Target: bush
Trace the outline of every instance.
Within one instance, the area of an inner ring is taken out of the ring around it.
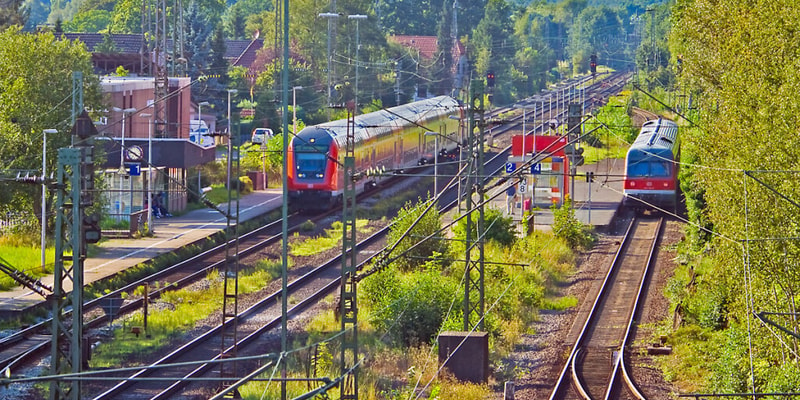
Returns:
[[[445,254],[448,250],[448,241],[437,239],[431,239],[412,248],[423,239],[433,234],[441,229],[441,223],[440,214],[436,205],[432,206],[423,217],[422,214],[428,204],[421,200],[415,205],[409,202],[400,210],[390,230],[388,242],[392,244],[399,242],[392,255],[405,255],[395,262],[402,271],[414,269],[422,265],[436,254]],[[421,215],[422,219],[412,228],[407,236],[402,236],[408,229]]]
[[[504,217],[501,210],[492,208],[487,208],[484,212],[485,227],[486,231],[484,236],[486,241],[494,241],[504,246],[508,246],[514,243],[516,237],[514,223],[512,217]],[[454,229],[454,234],[456,238],[463,240],[466,236],[466,217],[459,221]],[[476,240],[478,236],[477,233],[477,213],[473,213],[471,232],[471,240]]]
[[[245,176],[240,176],[239,179],[239,183],[238,190],[239,188],[241,194],[247,194],[252,192],[254,187],[252,180],[249,177]]]
[[[423,271],[410,273],[405,275],[400,274],[396,268],[392,267],[363,281],[365,297],[368,306],[373,312],[371,321],[379,331],[387,331],[396,340],[405,345],[428,343],[435,337],[442,325],[448,311],[453,303],[460,305],[460,285],[454,278],[443,276],[438,269],[427,263],[428,268]]]
[[[550,208],[553,210],[554,220],[552,227],[554,235],[567,241],[571,247],[579,247],[585,249],[591,248],[595,240],[588,227],[581,223],[575,216],[571,198],[567,196],[563,205],[559,209],[555,205]]]

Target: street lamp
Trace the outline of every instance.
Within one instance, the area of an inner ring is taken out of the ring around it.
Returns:
[[[360,46],[359,39],[359,20],[367,19],[367,15],[357,14],[348,15],[348,19],[352,19],[356,21],[356,44],[355,67],[355,83],[354,106],[354,115],[358,115],[358,90],[359,80],[358,76],[359,66],[359,50]]]
[[[135,108],[128,108],[124,109],[117,107],[113,107],[112,110],[116,112],[122,112],[122,130],[121,137],[120,160],[120,165],[119,172],[120,170],[119,204],[118,213],[123,214],[122,203],[122,191],[123,185],[124,165],[125,143],[125,126],[126,118],[129,114],[134,113],[138,110]]]
[[[139,116],[148,119],[148,171],[147,194],[147,212],[148,230],[148,234],[153,234],[153,227],[152,210],[153,206],[152,201],[152,180],[153,176],[152,169],[152,122],[151,118],[153,114],[144,113]]]
[[[328,82],[327,86],[328,104],[329,106],[331,103],[331,98],[332,94],[331,89],[331,70],[332,66],[331,53],[331,19],[340,17],[340,14],[336,13],[319,13],[317,17],[326,18],[327,20],[327,78]]]
[[[438,142],[439,134],[436,132],[427,131],[424,136],[433,136],[435,141],[434,154],[434,199],[438,191],[438,147],[439,149]]]
[[[47,134],[55,134],[59,132],[55,129],[43,129],[43,145],[42,176],[42,186],[41,209],[41,263],[42,271],[45,272],[45,266],[46,228],[46,185],[45,181],[46,177],[46,158]]]

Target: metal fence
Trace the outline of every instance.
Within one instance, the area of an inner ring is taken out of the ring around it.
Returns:
[[[24,226],[32,226],[38,223],[38,218],[31,213],[23,212],[13,212],[9,211],[4,213],[0,213],[0,235],[6,235],[11,233],[17,229]]]

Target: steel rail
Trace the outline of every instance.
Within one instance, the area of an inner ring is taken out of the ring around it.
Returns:
[[[645,396],[640,391],[631,377],[625,362],[625,349],[630,347],[631,333],[636,320],[636,317],[640,310],[640,303],[644,303],[645,289],[648,283],[647,277],[650,275],[650,269],[653,264],[657,246],[662,235],[664,218],[660,218],[656,233],[651,247],[641,283],[637,291],[636,299],[634,305],[634,312],[631,314],[623,341],[618,352],[619,355],[617,365],[621,369],[624,380],[630,392],[639,400],[645,400]],[[610,387],[605,399],[609,398],[611,391],[611,384]]]
[[[619,259],[625,246],[630,242],[632,229],[634,225],[634,221],[632,219],[625,232],[623,240],[618,249],[615,255],[611,266],[605,276],[599,292],[595,298],[589,313],[582,327],[579,335],[573,346],[571,351],[555,385],[554,389],[549,398],[551,400],[556,400],[563,390],[566,390],[567,378],[569,374],[570,370],[574,371],[575,360],[576,356],[579,352],[588,328],[598,307],[603,295],[607,290],[608,283],[618,264],[617,260]],[[571,381],[577,384],[579,391],[586,393],[577,377]]]

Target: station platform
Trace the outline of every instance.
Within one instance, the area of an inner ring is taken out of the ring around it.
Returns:
[[[610,227],[621,208],[623,193],[624,159],[606,159],[594,164],[583,165],[577,168],[577,176],[574,182],[574,192],[571,197],[575,208],[575,217],[581,222],[592,226],[599,231],[605,231]],[[510,201],[505,193],[501,193],[493,200],[493,207],[504,210],[505,214],[521,224],[523,211],[523,201]],[[538,209],[533,209],[534,227],[537,230],[549,231],[553,222],[553,213],[549,206],[537,202]],[[594,182],[588,182],[584,177],[587,172],[594,172]],[[496,189],[490,196],[497,194],[496,190],[505,192],[507,185]]]
[[[226,228],[227,224],[226,217],[215,210],[205,208],[196,210],[174,217],[154,219],[154,236],[134,239],[107,239],[98,244],[99,252],[84,261],[84,280],[86,284],[97,281],[161,255],[198,242]],[[263,191],[257,191],[241,196],[239,218],[240,222],[255,218],[282,206],[282,189],[268,189]],[[0,291],[0,317],[18,315],[33,307],[39,306],[46,301],[43,297],[22,286],[10,291]],[[53,274],[41,278],[41,282],[52,287],[54,279]],[[65,291],[71,291],[72,287],[65,287]],[[228,204],[219,208],[225,210]]]

